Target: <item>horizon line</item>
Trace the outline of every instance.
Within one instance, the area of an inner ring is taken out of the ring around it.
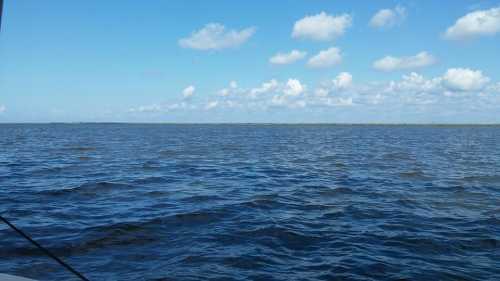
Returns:
[[[73,121],[75,122],[0,122],[0,125],[55,125],[59,124],[63,125],[94,124],[108,124],[153,125],[334,125],[347,126],[351,125],[380,126],[399,126],[403,125],[408,126],[500,126],[500,123],[425,123],[409,122],[407,123],[403,122],[399,123],[383,122],[378,123],[376,122],[313,122],[120,122],[122,121],[114,122],[98,121],[100,122]]]

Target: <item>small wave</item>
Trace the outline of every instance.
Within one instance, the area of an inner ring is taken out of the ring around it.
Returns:
[[[149,220],[133,222],[125,222],[113,224],[107,224],[88,228],[81,230],[79,234],[73,237],[58,241],[53,241],[59,243],[56,245],[46,245],[55,254],[63,256],[73,254],[79,254],[91,251],[97,249],[103,249],[111,247],[122,247],[126,248],[133,245],[142,245],[159,241],[165,238],[166,233],[178,231],[180,227],[200,226],[217,221],[221,218],[220,214],[213,212],[192,212],[175,214],[170,216],[154,218]],[[24,246],[10,245],[2,245],[2,249],[0,256],[5,258],[19,256],[41,256],[44,254],[34,248],[29,248]]]
[[[426,173],[420,170],[412,170],[414,171],[410,171],[402,172],[399,174],[401,178],[415,180],[425,180],[430,178],[424,174]]]
[[[345,212],[341,211],[336,211],[338,212],[331,212],[324,214],[320,217],[320,220],[333,220],[338,219],[345,216]]]
[[[162,150],[157,153],[162,157],[166,157],[175,156],[180,154],[179,150],[174,150],[164,149],[166,150]]]
[[[249,201],[238,204],[239,206],[246,207],[254,209],[258,209],[271,210],[277,208],[283,204],[275,200],[271,199],[257,199]]]
[[[462,250],[473,251],[499,251],[500,249],[500,241],[499,239],[491,238],[475,238],[477,239],[473,239],[463,240],[458,242],[459,246]]]
[[[458,250],[456,246],[452,241],[445,239],[440,239],[432,237],[421,237],[401,235],[397,235],[390,237],[382,238],[383,240],[382,245],[390,247],[402,248],[410,252],[416,253],[437,254],[446,254],[457,253]]]
[[[224,199],[223,198],[218,196],[212,195],[198,195],[194,196],[191,196],[180,199],[181,202],[188,203],[197,203],[212,202],[220,200]]]
[[[85,183],[78,186],[72,188],[56,189],[40,191],[39,194],[49,196],[54,196],[77,195],[87,195],[89,196],[107,192],[111,192],[117,190],[129,189],[135,187],[130,185],[121,183],[101,182],[94,183]]]
[[[500,175],[484,175],[480,176],[467,176],[462,178],[463,181],[469,182],[473,182],[492,183],[499,183],[500,181]]]
[[[282,227],[278,226],[268,226],[252,230],[242,231],[237,232],[236,235],[246,237],[252,237],[258,240],[263,241],[270,238],[278,242],[282,246],[289,249],[296,250],[306,249],[309,248],[321,240],[319,236],[308,235]]]
[[[353,192],[355,191],[350,188],[346,187],[338,187],[336,188],[332,188],[322,189],[319,191],[319,195],[320,194],[323,196],[335,197],[341,195],[349,195],[355,193]]]
[[[94,151],[98,149],[96,147],[88,146],[71,146],[73,147],[69,147],[65,148],[65,150],[72,151],[77,151],[81,152]]]
[[[140,185],[159,184],[159,183],[166,184],[178,182],[182,180],[182,178],[174,175],[172,176],[154,176],[139,178],[133,180],[132,183],[134,185]]]
[[[413,158],[409,153],[403,152],[389,152],[391,153],[386,153],[382,155],[382,158],[385,160],[412,160]]]

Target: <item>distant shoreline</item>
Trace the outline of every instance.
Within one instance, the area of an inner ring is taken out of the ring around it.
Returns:
[[[0,122],[0,126],[3,125],[231,125],[240,126],[244,125],[249,126],[271,126],[275,125],[288,126],[458,126],[500,126],[500,123],[250,123],[223,122],[205,123],[179,123],[171,122],[173,123],[165,122],[4,122],[6,123]]]

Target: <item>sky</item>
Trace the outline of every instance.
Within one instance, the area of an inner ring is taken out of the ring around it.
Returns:
[[[126,122],[229,123],[500,123],[500,1],[463,0],[445,1],[360,1],[308,0],[268,1],[108,0],[69,1],[63,0],[5,0],[4,13],[0,35],[0,122]]]

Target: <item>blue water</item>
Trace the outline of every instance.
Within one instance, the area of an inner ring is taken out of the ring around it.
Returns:
[[[315,125],[151,125],[95,124],[7,125],[0,125],[0,212],[92,280],[500,280],[500,126],[379,126]],[[0,224],[0,272],[47,280],[76,280],[63,269],[4,226]]]

